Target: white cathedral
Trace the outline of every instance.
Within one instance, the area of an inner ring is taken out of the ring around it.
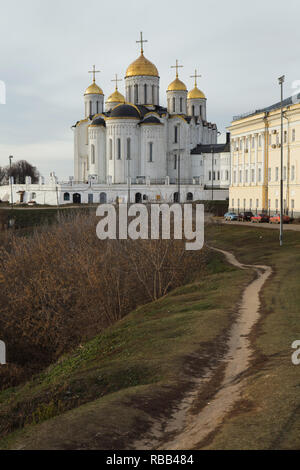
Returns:
[[[47,184],[41,179],[38,185],[32,185],[29,177],[25,185],[13,185],[15,202],[46,204],[53,204],[123,202],[144,202],[148,201],[181,202],[196,200],[210,200],[214,193],[214,198],[219,200],[228,198],[230,171],[230,142],[228,134],[226,144],[217,144],[218,134],[217,125],[207,121],[207,100],[204,93],[197,87],[197,72],[192,76],[195,81],[194,88],[188,92],[186,85],[179,78],[179,70],[182,66],[175,62],[176,78],[170,84],[166,93],[167,108],[160,105],[160,79],[157,67],[144,56],[144,40],[141,32],[141,54],[128,68],[125,77],[125,97],[118,89],[119,80],[116,75],[116,88],[106,101],[102,90],[96,83],[96,71],[93,67],[93,82],[84,92],[84,119],[80,120],[73,126],[74,136],[74,175],[67,183],[59,182],[54,172]],[[0,199],[5,195],[3,186],[0,190]],[[5,198],[10,199],[9,190]]]

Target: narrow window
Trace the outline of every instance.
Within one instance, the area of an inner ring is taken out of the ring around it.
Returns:
[[[156,104],[155,95],[155,87],[156,86],[152,85],[152,104],[154,105]]]
[[[258,180],[260,182],[261,182],[262,176],[262,171],[259,167]]]
[[[246,177],[245,178],[247,184],[248,182],[248,170],[246,170]]]
[[[149,144],[149,162],[153,162],[153,144],[151,141]]]
[[[131,139],[129,138],[127,138],[127,160],[130,160],[131,158]]]
[[[174,113],[176,109],[175,102],[175,98],[173,98],[173,111]]]
[[[91,147],[91,164],[94,165],[95,163],[95,147],[93,144]]]
[[[145,83],[144,88],[144,103],[147,104],[147,86]]]
[[[294,209],[295,207],[295,202],[293,198],[291,201],[291,208]]]
[[[291,169],[291,180],[293,181],[295,178],[295,166],[292,166]]]
[[[176,125],[174,128],[174,143],[178,143],[178,128]]]
[[[293,129],[292,132],[292,140],[294,143],[295,139],[295,129]]]
[[[96,114],[100,113],[99,112],[99,103],[97,100],[96,105]]]
[[[138,85],[134,85],[134,100],[135,104],[138,104],[138,97],[139,99],[138,92]]]
[[[234,208],[234,199],[232,199],[232,208]]]
[[[177,155],[175,155],[174,158],[174,170],[177,170]]]
[[[275,172],[275,180],[278,181],[279,177],[279,167],[276,167]]]
[[[284,131],[284,143],[288,142],[287,141],[287,131]]]
[[[112,144],[112,139],[109,139],[109,159],[111,160],[113,159]]]
[[[212,179],[212,173],[213,172],[209,171],[209,181],[213,180]]]
[[[118,137],[117,142],[117,159],[120,160],[121,160],[121,141]]]
[[[259,206],[259,199],[256,199],[256,208],[260,207]]]
[[[283,169],[283,180],[286,180],[287,174],[286,169],[286,165]]]
[[[131,97],[132,93],[132,88],[130,85],[128,88],[128,97],[130,104],[132,100],[132,95]]]
[[[195,107],[193,104],[192,109],[192,116],[195,116]]]
[[[89,105],[89,115],[92,115],[92,103],[90,100]]]
[[[255,181],[255,171],[253,168],[251,171],[251,180],[253,184]]]
[[[259,135],[259,142],[258,143],[260,148],[261,146],[261,142],[262,138],[261,140],[261,135]]]
[[[182,114],[183,110],[183,99],[181,96],[180,101],[180,111]]]

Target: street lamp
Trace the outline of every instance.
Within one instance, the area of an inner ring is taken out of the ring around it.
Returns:
[[[284,245],[283,244],[283,84],[285,80],[285,76],[284,75],[280,77],[279,77],[278,81],[281,89],[281,162],[280,189],[280,246]]]
[[[13,209],[13,190],[12,179],[11,172],[12,162],[11,164],[13,157],[14,156],[9,156],[9,160],[10,172],[10,178],[9,176],[10,180],[11,194],[11,206]]]

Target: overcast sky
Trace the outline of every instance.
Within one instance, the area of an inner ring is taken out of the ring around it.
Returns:
[[[223,133],[234,115],[277,102],[279,95],[277,77],[286,73],[285,94],[292,95],[292,82],[300,79],[299,47],[300,43],[300,0],[253,0],[248,3],[238,0],[215,1],[188,0],[128,0],[124,1],[80,0],[0,0],[0,79],[7,84],[7,105],[0,105],[0,166],[7,165],[10,153],[17,159],[25,159],[36,165],[46,178],[54,170],[61,180],[73,174],[73,135],[71,126],[84,117],[83,92],[92,80],[88,72],[94,63],[102,72],[96,79],[108,98],[115,86],[111,81],[117,72],[123,79],[128,65],[138,57],[139,47],[136,43],[141,30],[148,42],[145,46],[145,56],[156,64],[160,74],[160,101],[165,106],[167,85],[174,79],[174,71],[169,68],[178,59],[183,66],[179,75],[190,90],[194,83],[190,77],[196,67],[202,75],[199,86],[207,96],[208,121],[215,122]],[[124,94],[124,82],[118,86]]]

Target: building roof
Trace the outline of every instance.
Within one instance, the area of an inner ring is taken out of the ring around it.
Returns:
[[[230,152],[230,133],[227,133],[226,138],[226,143],[218,144],[198,144],[195,148],[191,150],[191,154],[215,153],[217,153]]]
[[[140,123],[143,124],[162,124],[160,120],[156,117],[152,115],[152,116],[147,117]]]
[[[276,103],[270,106],[264,108],[260,108],[240,115],[233,116],[233,121],[239,120],[242,119],[262,113],[267,113],[277,109],[280,109],[281,105],[281,101]],[[284,100],[283,101],[283,107],[292,106],[290,105],[295,104],[294,102],[296,99],[296,102],[300,101],[300,93],[296,95],[295,95]]]
[[[105,128],[106,124],[105,121],[102,117],[98,117],[94,119],[91,124],[93,126],[104,126]]]
[[[111,111],[110,116],[112,118],[118,118],[122,117],[131,118],[135,118],[140,119],[141,115],[139,109],[135,106],[131,104],[127,103],[126,104],[122,104],[118,105]]]
[[[142,52],[138,59],[135,60],[128,68],[126,72],[126,78],[136,76],[151,76],[158,77],[159,75],[158,71],[155,65],[147,59],[145,57],[143,53],[144,52]]]

